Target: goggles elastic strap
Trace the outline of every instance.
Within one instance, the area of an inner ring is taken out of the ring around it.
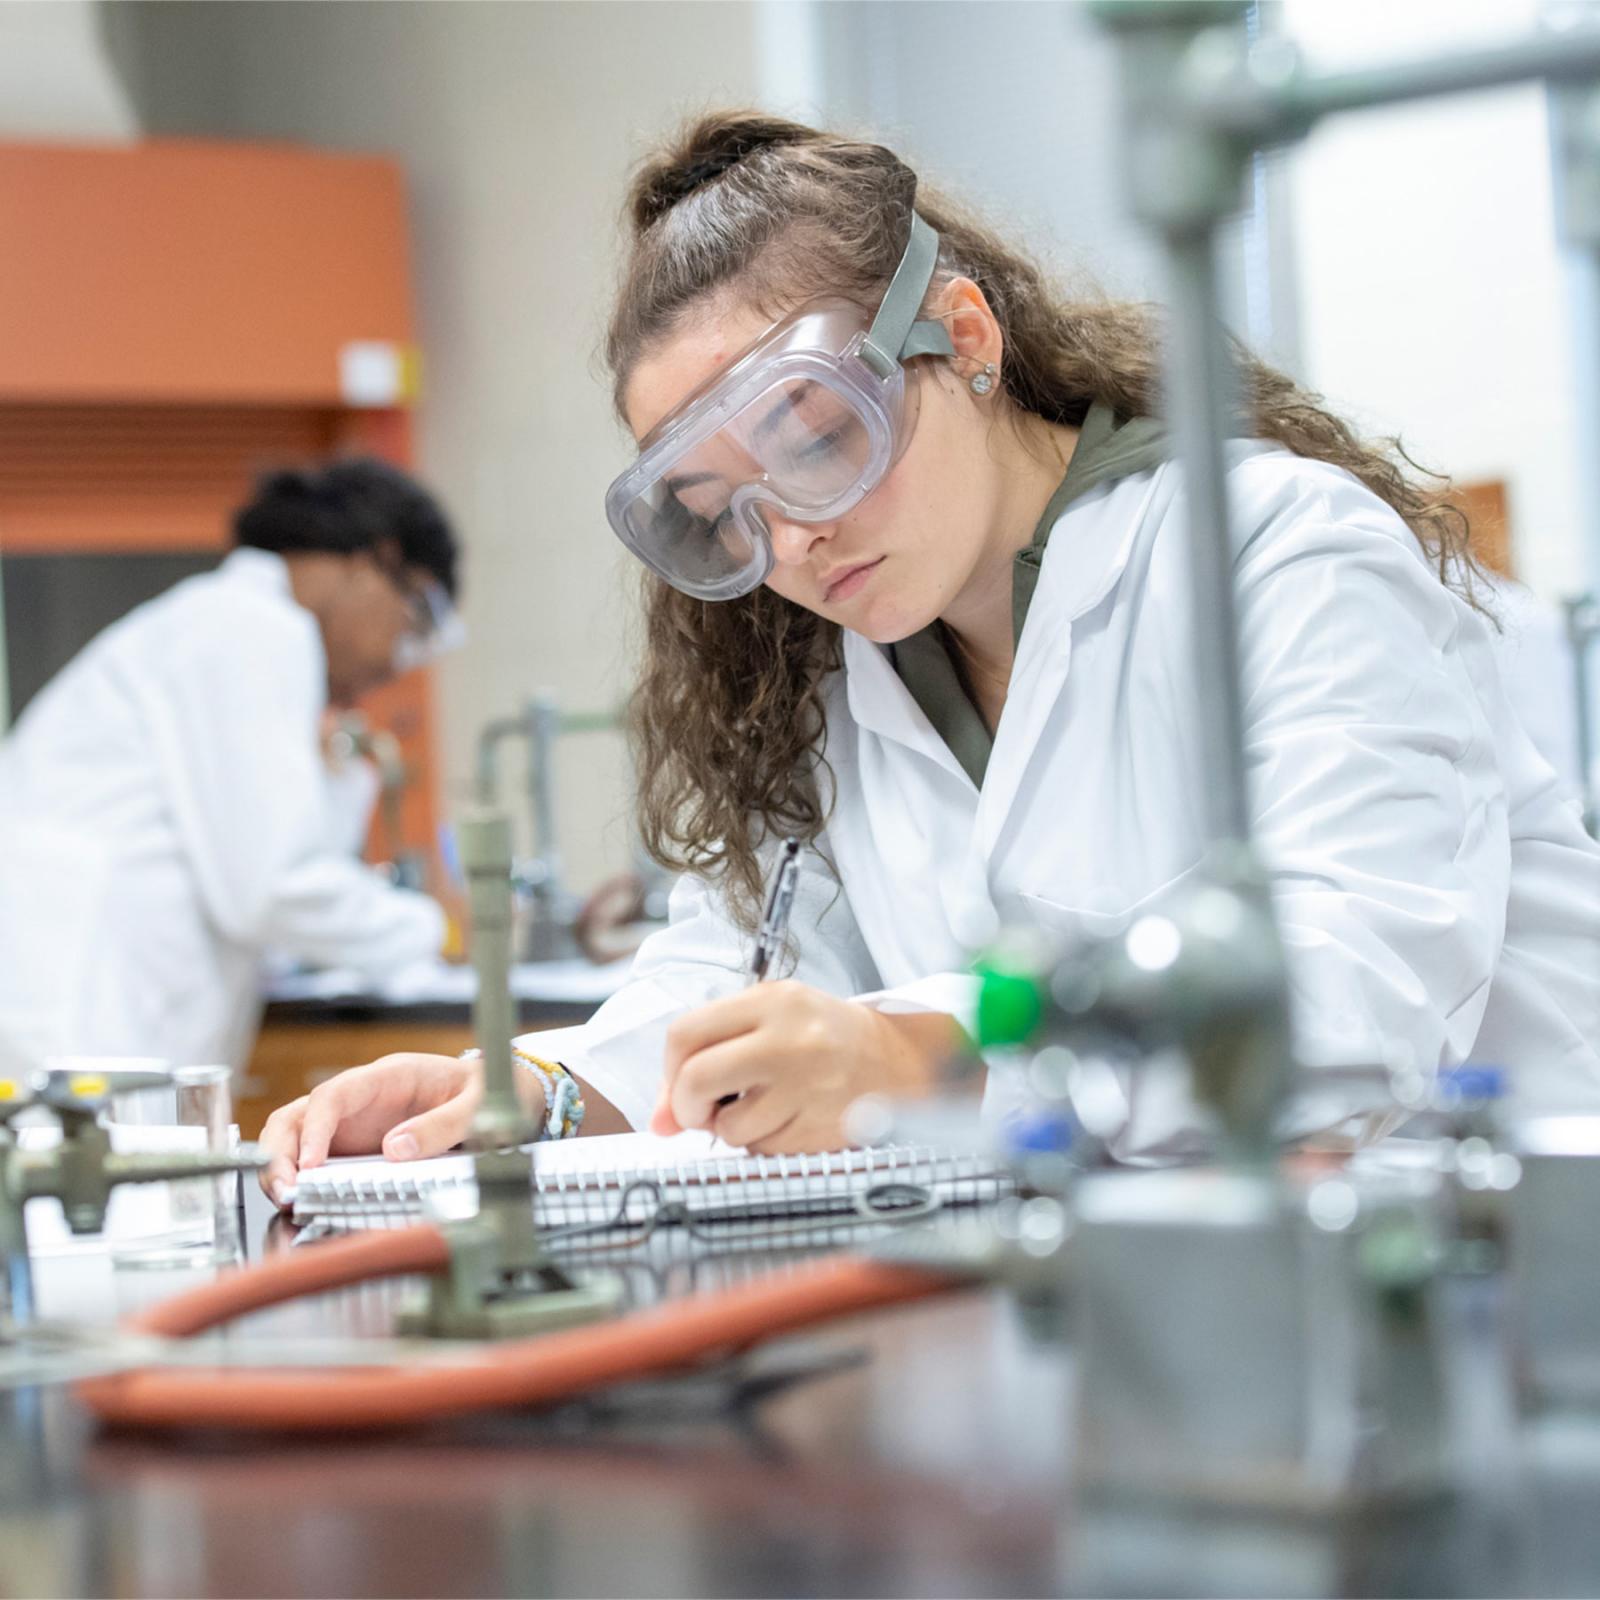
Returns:
[[[860,357],[880,378],[887,379],[907,356],[926,354],[954,355],[954,347],[942,322],[916,320],[937,262],[939,238],[932,228],[913,210],[910,232],[904,253],[859,351]]]

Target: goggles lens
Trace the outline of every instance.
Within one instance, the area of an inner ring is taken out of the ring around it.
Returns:
[[[394,670],[398,674],[424,666],[465,642],[465,628],[448,594],[438,580],[423,578],[417,586],[403,589],[410,611],[408,626],[396,641],[394,651]]]
[[[833,506],[859,479],[870,463],[869,426],[846,399],[818,380],[795,378],[775,384],[721,428],[685,452],[659,486],[687,517],[716,529],[724,523],[741,487],[764,484],[779,502],[795,511]]]
[[[659,483],[645,492],[626,512],[631,544],[639,553],[650,551],[649,563],[691,593],[720,590],[751,568],[759,571],[763,560],[758,539],[734,516],[730,504],[713,513],[698,512]]]
[[[861,414],[840,394],[816,380],[795,379],[783,383],[737,419],[729,432],[742,443],[750,460],[782,500],[796,509],[828,506],[840,500],[868,469],[871,452],[869,426]]]

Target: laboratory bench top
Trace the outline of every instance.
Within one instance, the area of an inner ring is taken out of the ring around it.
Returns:
[[[1072,1501],[1067,1436],[1071,1362],[1060,1346],[1036,1335],[1002,1292],[980,1290],[868,1317],[770,1347],[740,1366],[554,1409],[366,1438],[152,1437],[99,1431],[62,1388],[0,1390],[0,1592],[40,1596],[561,1595],[1592,1595],[1600,1585],[1600,1421],[1574,1417],[1517,1432],[1488,1374],[1487,1342],[1466,1339],[1460,1372],[1463,1484],[1454,1497],[1335,1524],[1253,1523],[1153,1506],[1094,1507]],[[192,1275],[124,1272],[84,1257],[40,1266],[41,1309],[111,1318],[195,1281]],[[253,1318],[256,1333],[383,1332],[399,1286],[370,1286]],[[679,1265],[646,1272],[645,1297],[686,1287]],[[267,1229],[266,1207],[251,1190],[249,1238],[258,1252]],[[713,1259],[699,1263],[697,1283],[736,1269]]]
[[[410,967],[382,986],[373,986],[351,970],[330,970],[283,975],[267,984],[261,1027],[250,1059],[236,1086],[237,1119],[246,1137],[255,1137],[268,1114],[336,1072],[400,1050],[455,1055],[475,1043],[472,1028],[473,969],[434,961]],[[625,959],[602,967],[580,960],[517,964],[512,970],[511,983],[519,1027],[529,1032],[581,1023],[624,982],[630,962]]]
[[[352,970],[332,969],[281,975],[270,980],[264,989],[264,1025],[318,1025],[336,1022],[410,1021],[424,1023],[469,1022],[476,981],[472,967],[430,960],[405,969],[381,985],[371,983]],[[548,1025],[587,1017],[624,982],[630,962],[625,959],[602,966],[579,960],[520,963],[511,968],[511,989],[521,1020]]]

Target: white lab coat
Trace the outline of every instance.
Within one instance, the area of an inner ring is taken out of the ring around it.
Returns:
[[[1229,482],[1238,530],[1236,565],[1249,765],[1256,828],[1287,946],[1300,1056],[1309,1063],[1494,1061],[1510,1066],[1523,1105],[1600,1107],[1600,851],[1583,834],[1573,805],[1508,708],[1483,620],[1446,590],[1397,516],[1343,471],[1262,445],[1232,446]],[[974,984],[961,970],[1001,923],[1072,932],[1113,927],[1195,867],[1202,853],[1201,760],[1194,696],[1181,473],[1165,466],[1099,487],[1070,504],[1052,530],[981,792],[929,724],[879,646],[846,633],[843,668],[828,688],[827,751],[837,793],[825,840],[843,887],[811,856],[793,917],[800,979],[880,1007],[970,1013]],[[536,1037],[535,1048],[562,1059],[638,1125],[654,1104],[665,1026],[677,1010],[739,987],[746,950],[707,884],[687,879],[675,888],[671,922],[639,950],[630,982],[584,1026]]]
[[[443,916],[431,899],[397,889],[330,843],[328,789],[318,734],[327,694],[325,656],[316,620],[292,599],[285,562],[270,553],[239,549],[211,573],[184,581],[103,632],[36,698],[0,749],[0,1026],[43,1054],[155,1055],[179,1064],[243,1061],[259,1016],[259,959],[268,946],[313,962],[358,966],[375,977],[439,950]]]
[[[1510,702],[1536,748],[1570,787],[1581,789],[1575,661],[1566,621],[1559,609],[1524,586],[1509,579],[1490,576],[1487,598],[1500,624],[1495,638],[1497,663]]]

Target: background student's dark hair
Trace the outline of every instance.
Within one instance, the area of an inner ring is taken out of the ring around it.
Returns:
[[[876,306],[903,252],[913,206],[941,236],[930,296],[958,275],[979,285],[1004,333],[999,418],[1012,423],[1025,414],[1076,427],[1099,400],[1124,417],[1159,414],[1159,313],[1145,304],[1065,296],[1030,259],[965,210],[925,185],[888,149],[749,111],[703,115],[641,165],[627,201],[632,240],[605,346],[618,412],[639,359],[661,346],[708,297],[726,292],[774,318],[824,292]],[[753,926],[762,890],[756,847],[765,836],[815,836],[825,821],[826,801],[816,776],[824,755],[823,679],[840,661],[839,627],[763,588],[738,600],[712,604],[690,598],[646,574],[644,660],[632,717],[643,840],[662,864],[724,875],[736,917]],[[1417,482],[1397,440],[1366,441],[1291,379],[1240,348],[1236,350],[1254,435],[1346,469],[1403,517],[1445,582],[1475,600],[1466,517],[1445,498],[1446,481]]]
[[[318,468],[276,471],[260,479],[253,498],[234,515],[235,543],[280,554],[315,551],[348,554],[393,543],[403,564],[430,573],[452,597],[456,594],[458,544],[447,517],[432,495],[403,471],[379,459],[346,458]]]

